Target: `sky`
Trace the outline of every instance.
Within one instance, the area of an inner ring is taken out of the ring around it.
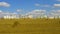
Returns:
[[[46,10],[46,14],[50,13],[50,11],[53,15],[56,14],[58,14],[60,10],[60,0],[0,0],[0,11],[5,12],[14,12],[22,14],[30,13],[36,11],[41,11]],[[57,13],[55,13],[55,12],[56,12]]]

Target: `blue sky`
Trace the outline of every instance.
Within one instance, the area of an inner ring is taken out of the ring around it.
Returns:
[[[38,9],[38,10],[42,9],[40,10],[47,10],[47,12],[51,11],[52,10],[60,10],[60,0],[0,0],[0,2],[5,2],[9,4],[10,6],[9,7],[1,6],[0,5],[0,10],[4,11],[2,12],[8,12],[6,11],[11,12],[17,12],[17,10],[23,10],[19,13],[26,13],[31,11],[34,10]],[[58,3],[58,7],[57,5]],[[56,5],[55,6],[55,4],[56,4]]]

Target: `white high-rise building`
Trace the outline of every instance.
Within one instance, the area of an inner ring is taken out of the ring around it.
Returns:
[[[20,17],[16,14],[14,13],[10,13],[5,15],[2,17],[5,19],[18,19]]]

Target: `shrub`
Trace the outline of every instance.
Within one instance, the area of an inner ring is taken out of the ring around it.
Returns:
[[[59,23],[60,25],[60,20]]]
[[[12,27],[16,27],[19,23],[18,21],[15,21]]]

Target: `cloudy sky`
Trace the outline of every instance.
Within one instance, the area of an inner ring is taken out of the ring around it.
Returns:
[[[49,12],[51,16],[51,14],[54,15],[58,15],[60,11],[60,0],[0,0],[0,12],[14,12],[24,14],[33,12],[34,14],[34,10],[36,12],[37,11],[41,11],[39,12],[44,11],[43,13],[49,14]],[[46,11],[46,12],[45,13],[45,11]]]

